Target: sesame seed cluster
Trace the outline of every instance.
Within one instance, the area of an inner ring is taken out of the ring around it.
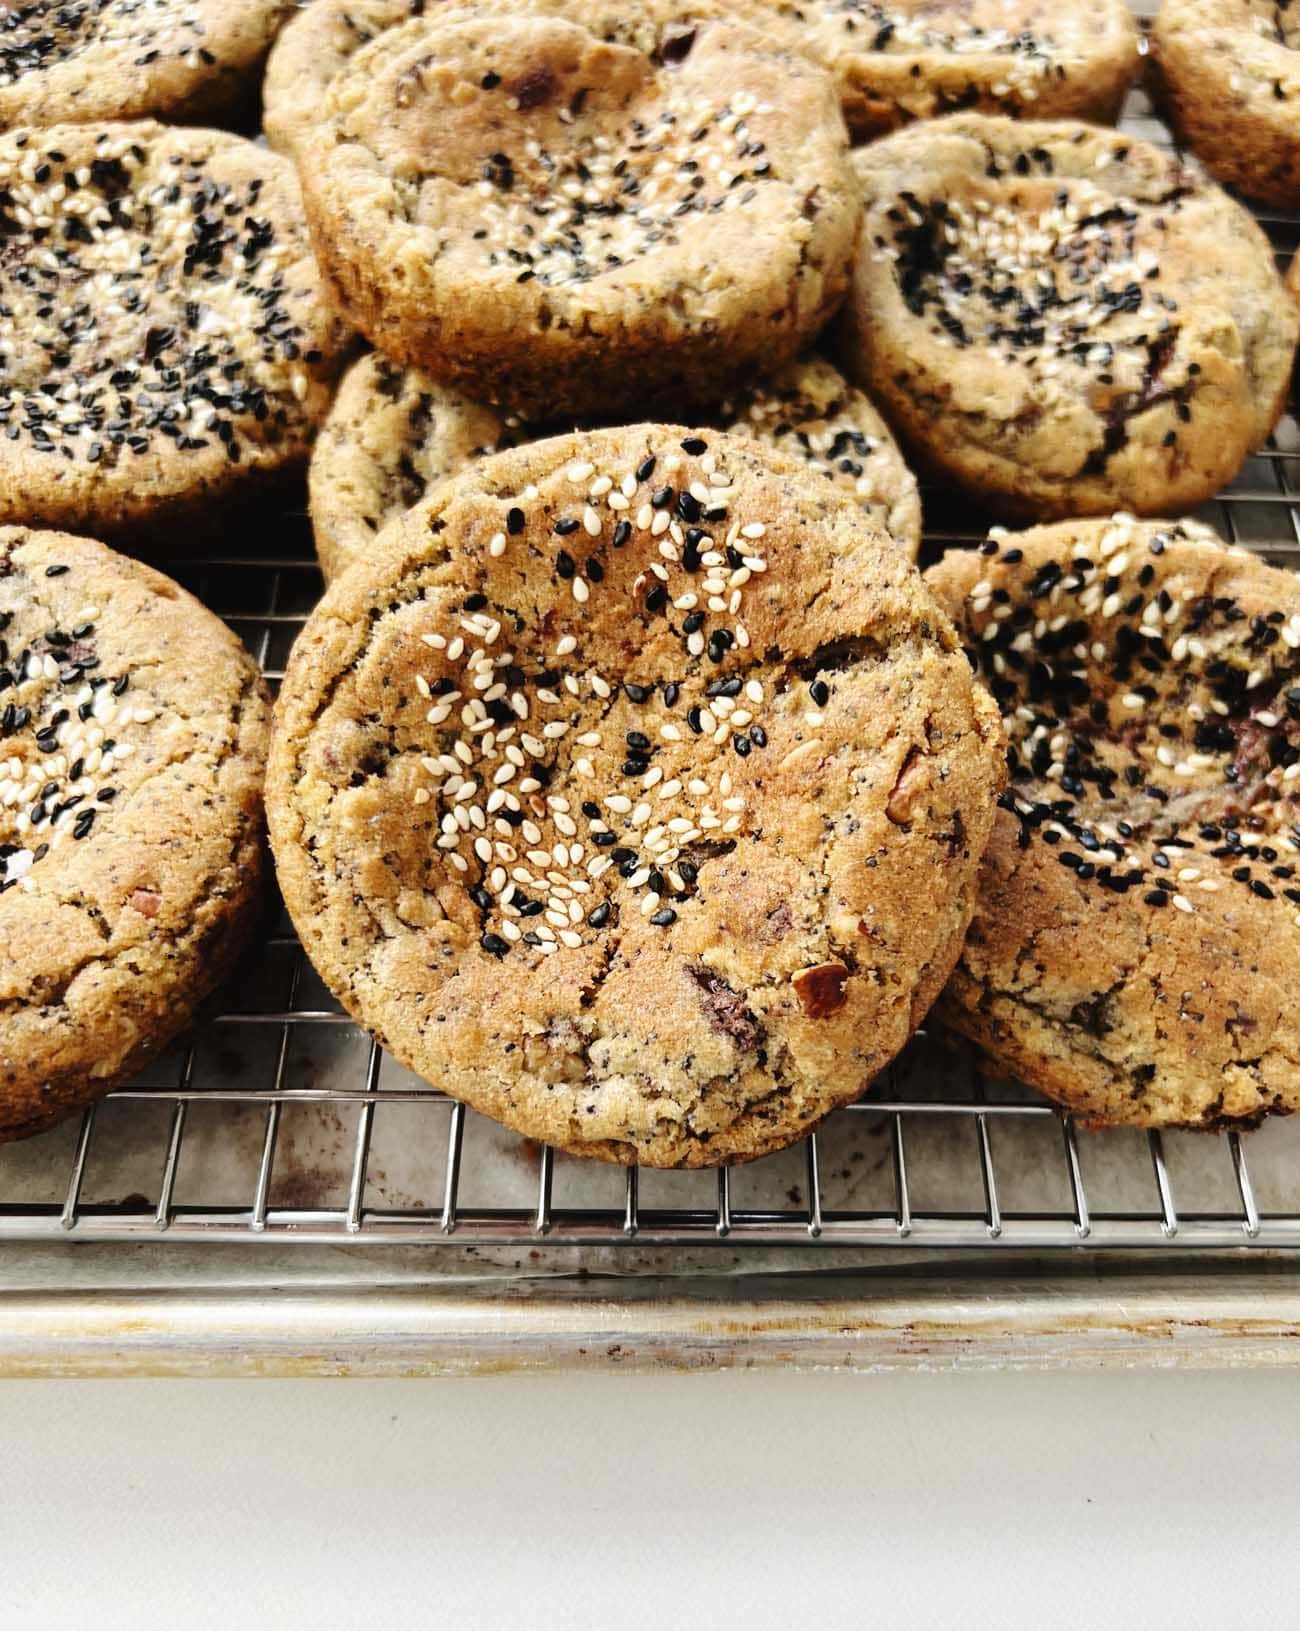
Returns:
[[[1271,429],[1285,402],[1298,325],[1264,236],[1246,213],[1203,178],[1147,144],[1077,124],[1036,124],[964,115],[902,133],[861,152],[856,161],[868,202],[852,305],[852,367],[933,463],[1010,515],[1053,516],[1125,509],[1157,514],[1188,507],[1218,491]]]
[[[89,838],[97,821],[121,790],[114,775],[137,750],[138,726],[150,725],[158,711],[151,697],[142,702],[131,695],[132,671],[105,672],[95,639],[99,607],[87,602],[64,619],[32,597],[24,616],[16,608],[0,608],[0,891],[34,888],[33,870],[64,843]],[[61,578],[70,572],[66,563],[52,562],[43,569],[46,580]],[[0,607],[9,598],[0,579]]]
[[[136,54],[130,59],[135,66],[146,67],[162,57],[172,56],[192,67],[215,64],[216,58],[204,43],[205,31],[198,0],[33,0],[8,9],[0,19],[0,85],[12,85],[25,75],[81,53],[98,44],[128,44]]]
[[[321,301],[318,276],[309,258],[291,179],[282,164],[237,138],[143,124],[11,131],[0,139],[0,224],[7,250],[0,268],[0,433],[0,507],[17,520],[39,512],[112,532],[299,457],[325,404],[342,332]]]
[[[632,579],[633,601],[648,619],[676,615],[682,679],[637,683],[574,664],[579,636],[566,631],[541,653],[522,654],[511,641],[506,607],[480,593],[467,596],[451,632],[425,631],[420,639],[443,660],[434,682],[414,676],[440,751],[423,753],[412,803],[439,811],[438,852],[483,914],[482,949],[503,957],[517,944],[548,956],[560,946],[576,948],[608,927],[619,904],[666,929],[695,885],[700,858],[742,831],[746,800],[729,766],[769,748],[764,714],[770,698],[762,680],[719,670],[728,657],[751,647],[743,609],[747,585],[767,571],[764,522],[732,517],[732,474],[703,438],[688,437],[676,447],[624,469],[577,458],[563,468],[568,491],[558,504],[530,483],[506,509],[503,527],[488,540],[488,558],[508,562],[512,539],[536,524],[539,502],[556,543],[553,571],[578,610],[602,594],[609,551],[649,551],[651,562]],[[814,732],[830,694],[825,680],[803,686],[803,723]]]
[[[742,91],[726,99],[690,92],[669,95],[647,118],[635,117],[611,132],[582,136],[566,151],[556,152],[531,137],[524,140],[515,154],[497,150],[484,159],[478,193],[485,206],[472,236],[489,266],[507,268],[519,284],[537,278],[545,287],[579,284],[650,254],[657,246],[676,247],[692,228],[692,216],[743,211],[774,177],[766,143],[754,136],[746,119],[755,112],[769,116],[776,110]],[[479,83],[486,92],[502,91],[501,77],[489,70]],[[506,106],[515,113],[525,106],[520,94],[505,95]],[[574,124],[572,107],[557,109],[560,123]]]
[[[457,9],[385,30],[353,55],[330,83],[312,155],[298,148],[305,199],[317,251],[354,322],[379,350],[466,395],[541,420],[570,415],[597,420],[644,414],[656,403],[715,405],[731,388],[788,363],[831,315],[843,294],[859,211],[847,162],[847,138],[830,78],[765,35],[719,21],[685,34],[669,63],[543,9],[512,14]]]
[[[257,72],[291,0],[16,0],[0,10],[0,122],[7,126],[154,116],[191,122],[239,115],[255,92]]]
[[[347,1005],[410,1067],[439,1078],[452,1058],[457,1095],[528,1133],[608,1159],[696,1165],[783,1144],[897,1049],[952,966],[1002,765],[997,717],[904,554],[823,476],[750,436],[643,424],[537,441],[476,462],[385,530],[368,565],[335,581],[295,647],[283,689],[267,802],[284,895],[314,961]]]
[[[980,579],[968,593],[964,617],[970,649],[1009,726],[1011,785],[1002,804],[1020,820],[1020,843],[1048,845],[1056,861],[1098,890],[1138,895],[1148,907],[1194,912],[1206,896],[1226,889],[1289,903],[1293,926],[1300,927],[1300,616],[1300,588],[1283,572],[1268,572],[1279,603],[1264,610],[1247,609],[1235,595],[1213,593],[1218,539],[1193,523],[1153,525],[1120,515],[1088,537],[1071,529],[1069,557],[1028,559],[1016,535],[998,535],[983,546],[982,556],[1004,570]],[[1161,568],[1170,546],[1200,544],[1199,563],[1211,567],[1207,581]]]

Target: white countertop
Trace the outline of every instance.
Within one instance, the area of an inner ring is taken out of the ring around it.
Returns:
[[[1212,1374],[570,1375],[403,1382],[19,1382],[0,1385],[5,1474],[0,1510],[0,1623],[17,1631],[112,1630],[158,1622],[190,1631],[422,1627],[659,1631],[692,1628],[1028,1627],[1294,1627],[1294,1520],[1300,1446],[1300,1385],[1280,1370]]]

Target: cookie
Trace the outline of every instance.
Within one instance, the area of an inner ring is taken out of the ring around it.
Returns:
[[[961,111],[1114,123],[1138,66],[1139,35],[1126,0],[864,0],[705,0],[688,10],[707,15],[719,11],[757,24],[827,68],[837,81],[847,122],[856,140],[869,141],[913,121]]]
[[[451,0],[310,0],[283,29],[268,60],[263,91],[263,126],[271,146],[290,154],[301,151],[309,164],[318,136],[322,107],[331,82],[361,48],[382,33],[423,15],[432,21],[458,8]],[[679,14],[674,0],[465,0],[478,15],[491,16],[547,15],[578,22],[605,41],[624,44],[646,53],[656,51],[664,23]],[[689,11],[690,0],[681,1]]]
[[[166,530],[179,520],[211,519],[215,503],[304,458],[316,423],[324,416],[345,334],[326,303],[307,237],[294,172],[286,161],[239,137],[141,122],[10,130],[0,138],[0,428],[0,520],[80,527],[105,537]]]
[[[281,22],[294,9],[292,0],[18,0],[0,13],[0,126],[154,117],[179,122],[199,122],[233,116],[255,97],[259,71]]]
[[[1262,0],[1165,0],[1151,30],[1150,62],[1157,99],[1184,144],[1193,150],[1213,175],[1263,203],[1291,211],[1300,205],[1300,14],[1285,5]]]
[[[1285,405],[1299,324],[1262,232],[1242,209],[1198,170],[1130,136],[1073,123],[1032,123],[961,115],[910,128],[854,155],[867,209],[848,310],[848,363],[925,466],[1008,518],[1040,518],[1125,510],[1146,514],[1182,510],[1209,498],[1234,477],[1249,452],[1264,442]]]
[[[980,553],[950,553],[927,574],[1001,708],[1011,740],[1011,779],[980,872],[978,909],[958,968],[937,1009],[942,1021],[1011,1072],[1096,1126],[1237,1126],[1300,1106],[1300,1029],[1295,1000],[1300,954],[1300,580],[1238,549],[1227,550],[1205,527],[1118,518],[1060,524],[991,540]]]
[[[544,429],[460,397],[415,370],[400,370],[377,354],[369,354],[349,369],[314,449],[309,471],[310,506],[317,551],[327,578],[335,577],[356,560],[368,557],[383,526],[423,497],[427,490],[484,454],[540,437]],[[763,440],[820,470],[871,515],[915,558],[920,543],[920,505],[917,486],[887,428],[870,402],[823,359],[807,357],[738,403],[722,405],[721,427]]]
[[[0,1142],[29,1135],[74,1112],[135,1073],[188,1024],[198,1004],[232,968],[257,910],[262,863],[261,791],[270,709],[257,668],[230,630],[167,577],[87,539],[5,527],[0,530]]]
[[[285,899],[311,959],[351,1013],[405,1064],[478,1109],[541,1141],[610,1161],[694,1167],[747,1159],[789,1143],[863,1088],[910,1036],[955,962],[1004,769],[1005,737],[948,624],[903,553],[826,479],[748,438],[646,425],[547,439],[480,460],[385,530],[368,573],[352,571],[333,584],[296,643],[279,703],[267,788],[272,837]]]
[[[300,166],[307,212],[320,258],[353,321],[381,351],[462,393],[531,417],[644,415],[650,403],[716,402],[757,375],[788,363],[835,309],[845,291],[859,208],[847,159],[847,137],[829,76],[753,33],[722,24],[698,30],[673,67],[556,17],[462,9],[385,31],[358,52],[330,84],[313,152]]]

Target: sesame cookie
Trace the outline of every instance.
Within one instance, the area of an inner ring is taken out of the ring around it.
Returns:
[[[1139,34],[1126,0],[840,0],[702,0],[682,11],[709,14],[722,10],[739,20],[755,22],[828,69],[839,87],[844,114],[855,139],[869,141],[913,121],[960,110],[1045,118],[1073,118],[1113,124],[1138,67]]]
[[[0,11],[0,125],[45,124],[154,116],[177,122],[199,122],[227,117],[255,97],[259,70],[281,21],[293,10],[293,0],[17,0]]]
[[[62,126],[0,134],[0,453],[0,519],[80,526],[101,535],[133,534],[206,513],[213,502],[305,457],[314,426],[326,411],[344,332],[327,306],[307,239],[296,182],[289,163],[236,136],[143,123]]]
[[[1192,149],[1215,176],[1261,202],[1289,210],[1300,205],[1300,12],[1274,0],[1165,0],[1151,31],[1151,69],[1159,101],[1184,144]]]
[[[284,898],[315,965],[346,1007],[408,1067],[528,1136],[605,1160],[691,1167],[751,1158],[788,1143],[862,1090],[912,1033],[955,962],[1004,771],[1004,735],[946,620],[899,549],[825,479],[749,439],[645,424],[539,441],[477,462],[385,530],[368,573],[352,571],[332,585],[295,646],[278,706],[267,794]]]
[[[927,574],[1001,708],[1011,740],[1011,778],[980,873],[979,904],[961,960],[938,1010],[943,1021],[1013,1073],[1096,1125],[1191,1126],[1242,1124],[1300,1107],[1300,1028],[1295,999],[1300,956],[1300,579],[1220,542],[1203,526],[1118,518],[1060,524],[991,540],[980,553],[951,553]]]
[[[540,437],[542,429],[461,397],[416,370],[400,370],[378,354],[368,354],[349,370],[315,445],[309,470],[310,506],[317,551],[327,579],[337,576],[357,559],[368,557],[383,526],[421,499],[427,490],[482,455]],[[915,558],[920,542],[920,504],[917,486],[886,426],[867,398],[821,358],[805,358],[719,413],[721,428],[763,440],[818,469],[852,497]]]
[[[829,76],[752,32],[722,24],[698,30],[674,67],[555,16],[458,10],[388,30],[356,53],[330,84],[315,148],[301,167],[305,201],[319,255],[355,324],[386,354],[466,394],[535,417],[612,417],[659,402],[717,401],[749,379],[790,361],[835,309],[845,291],[859,208],[847,157],[847,137]]]
[[[169,579],[94,542],[57,533],[5,527],[0,530],[0,1141],[27,1136],[72,1113],[136,1072],[189,1022],[197,1006],[232,966],[255,914],[262,863],[261,789],[270,709],[255,665],[225,625]]]
[[[1261,229],[1219,187],[1148,143],[1076,123],[1032,123],[959,115],[915,126],[854,155],[867,209],[848,310],[850,368],[872,393],[919,460],[1001,515],[1037,518],[1125,509],[1145,513],[1186,509],[1218,492],[1269,434],[1286,401],[1299,323]]]

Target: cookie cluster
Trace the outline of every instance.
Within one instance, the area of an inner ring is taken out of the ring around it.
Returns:
[[[232,526],[235,501],[309,463],[309,510],[328,587],[288,662],[266,778],[269,825],[285,903],[320,974],[355,1018],[407,1065],[533,1138],[607,1160],[693,1167],[750,1158],[788,1143],[867,1087],[930,1012],[1002,1066],[1098,1124],[1238,1126],[1298,1102],[1290,981],[1300,950],[1300,605],[1293,580],[1176,517],[1221,490],[1274,429],[1288,392],[1300,317],[1257,225],[1194,164],[1111,129],[1139,57],[1127,5],[1031,0],[485,0],[432,7],[401,0],[284,0],[29,0],[0,21],[0,517],[22,525],[0,534],[0,942],[14,951],[0,1015],[0,1137],[32,1130],[136,1069],[234,960],[256,903],[266,698],[233,637],[164,578],[52,524],[148,547]],[[1284,198],[1292,29],[1269,8],[1170,3],[1154,37],[1165,96],[1195,146],[1210,85],[1225,129],[1217,171]],[[919,489],[909,460],[969,505],[988,541],[918,572]],[[196,122],[240,118],[262,85],[268,146]],[[1059,522],[1011,536],[983,519]]]

